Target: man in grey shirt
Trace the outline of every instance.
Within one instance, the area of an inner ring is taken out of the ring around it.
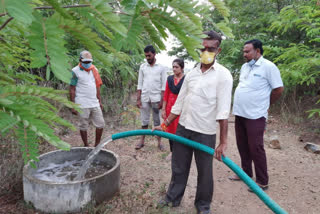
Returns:
[[[149,124],[150,116],[150,111],[152,111],[154,126],[160,126],[160,109],[162,108],[163,96],[165,90],[166,82],[166,71],[165,67],[157,63],[155,57],[156,53],[154,48],[151,44],[145,47],[144,51],[147,62],[141,65],[139,71],[138,83],[137,90],[137,107],[140,108],[141,117],[142,129],[147,129]],[[144,146],[145,136],[141,136],[140,141],[136,146],[135,149],[139,150]],[[161,138],[157,136],[158,142],[158,147],[161,151],[164,149],[161,143]]]

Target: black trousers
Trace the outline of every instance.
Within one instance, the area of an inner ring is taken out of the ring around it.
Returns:
[[[199,150],[194,149],[190,147],[177,142],[173,142],[172,161],[172,175],[170,184],[166,195],[166,199],[168,202],[172,202],[173,206],[178,206],[180,203],[184,194],[190,170],[192,158],[194,152],[198,174],[197,181],[197,188],[196,195],[194,203],[198,211],[209,210],[212,199],[213,193],[213,156],[209,154]],[[208,146],[212,148],[215,148],[216,135],[208,135],[189,130],[179,124],[177,128],[176,135],[195,141]]]
[[[174,151],[173,150],[173,143],[174,141],[173,140],[169,140],[170,152]]]
[[[249,119],[239,116],[235,116],[235,128],[237,145],[241,159],[241,164],[242,168],[250,178],[253,176],[252,163],[254,163],[255,172],[256,176],[256,183],[263,185],[268,185],[269,177],[268,178],[267,161],[266,154],[264,148],[264,143],[263,138],[265,127],[265,123],[266,119],[263,117],[256,119]]]

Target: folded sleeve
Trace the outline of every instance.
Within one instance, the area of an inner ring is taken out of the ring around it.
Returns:
[[[217,109],[216,120],[221,120],[228,119],[230,113],[232,92],[233,80],[231,75],[229,71],[226,71],[224,77],[219,80],[217,90]]]
[[[273,89],[281,87],[283,87],[283,83],[281,77],[280,72],[276,65],[272,64],[273,65],[269,66],[268,71],[268,80],[271,87]]]

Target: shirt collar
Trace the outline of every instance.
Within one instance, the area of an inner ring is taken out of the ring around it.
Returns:
[[[214,71],[216,66],[217,66],[217,64],[216,59],[214,63],[208,70],[207,70],[204,72],[201,71],[201,63],[198,64],[197,69],[200,73],[205,74],[211,71]]]
[[[147,66],[152,67],[158,66],[160,64],[156,63],[152,66],[151,66],[147,61]]]
[[[155,63],[152,67],[158,66],[159,64],[157,61],[157,59]],[[151,67],[151,65],[147,62],[146,61],[147,66]]]
[[[263,60],[264,59],[262,55],[261,56],[254,65],[259,66],[262,64]]]

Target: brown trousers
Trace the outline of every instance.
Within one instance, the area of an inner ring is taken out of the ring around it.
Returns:
[[[256,119],[249,119],[239,116],[235,116],[235,128],[237,145],[239,153],[240,153],[242,169],[246,172],[249,177],[253,177],[252,166],[252,162],[254,163],[256,178],[256,183],[263,185],[268,185],[268,180],[267,163],[266,154],[264,148],[263,137],[266,123],[266,119],[263,117]]]

